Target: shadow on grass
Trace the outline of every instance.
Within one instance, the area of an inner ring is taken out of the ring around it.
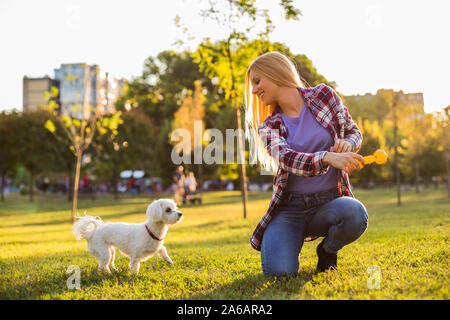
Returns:
[[[98,261],[89,253],[82,249],[47,255],[37,255],[24,258],[11,258],[0,262],[0,299],[52,299],[71,296],[76,299],[97,298],[101,295],[101,288],[115,286],[123,284],[131,288],[135,285],[142,285],[142,279],[150,285],[154,280],[131,274],[128,269],[129,259],[119,254],[115,262],[120,271],[110,274],[101,274],[97,272]],[[302,268],[297,276],[284,276],[276,278],[265,278],[262,273],[246,275],[246,271],[229,273],[233,281],[221,286],[206,288],[201,292],[188,292],[180,299],[228,299],[232,300],[239,299],[291,299],[297,295],[307,283],[312,280],[315,272],[307,268]],[[69,265],[77,265],[81,270],[81,289],[79,293],[67,287],[67,281],[71,274],[66,272]],[[159,272],[166,264],[160,259],[154,259],[150,262],[143,265],[143,271],[150,268],[151,272]],[[197,263],[203,266],[203,261],[189,261],[194,264],[189,266],[186,260],[186,266],[181,259],[182,269],[195,268]]]
[[[240,195],[223,195],[215,197],[212,199],[208,199],[204,200],[202,206],[217,206],[225,204],[237,203],[242,203],[242,196]],[[248,196],[248,201],[268,200],[267,204],[269,204],[270,200],[270,194],[269,194],[265,192],[260,192],[262,193],[253,194]],[[213,201],[216,199],[220,199],[220,201]]]
[[[6,263],[0,261],[0,280],[7,280],[5,281],[0,281],[0,300],[19,300],[24,299],[29,300],[54,298],[67,293],[76,293],[78,289],[68,289],[68,282],[75,283],[69,279],[74,272],[68,272],[68,267],[74,265],[80,268],[81,291],[94,287],[100,287],[103,285],[109,285],[114,282],[120,283],[131,282],[139,279],[137,275],[131,273],[126,265],[121,266],[125,261],[128,265],[128,259],[115,259],[121,260],[119,270],[110,274],[101,273],[97,271],[98,261],[87,252],[73,251],[68,251],[64,256],[57,254],[42,256],[33,256],[25,258],[15,258],[11,259]]]
[[[216,226],[222,225],[227,222],[224,220],[217,220],[219,221],[214,221],[201,224],[186,226],[177,226],[177,231],[192,231],[200,229],[203,229]],[[169,232],[170,234],[170,229]]]
[[[235,280],[229,284],[219,287],[207,290],[203,293],[198,293],[184,296],[180,299],[201,300],[254,300],[258,299],[285,300],[292,299],[292,296],[297,295],[306,284],[311,281],[316,273],[315,270],[300,270],[296,276],[265,277],[262,273],[257,275],[250,275]]]

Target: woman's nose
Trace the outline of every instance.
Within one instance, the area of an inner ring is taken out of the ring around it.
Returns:
[[[252,94],[256,94],[258,90],[255,86],[252,88]]]

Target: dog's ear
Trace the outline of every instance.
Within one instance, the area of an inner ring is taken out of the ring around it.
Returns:
[[[163,210],[161,202],[159,200],[155,200],[150,204],[149,205],[146,212],[147,219],[152,220],[160,220],[162,216],[162,212]]]

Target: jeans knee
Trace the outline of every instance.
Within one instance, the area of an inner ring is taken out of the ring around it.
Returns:
[[[365,207],[361,202],[357,201],[355,201],[352,205],[348,212],[350,217],[349,216],[351,222],[354,227],[355,230],[359,230],[361,235],[367,229],[368,225],[368,216],[367,211]]]
[[[296,258],[292,255],[286,255],[272,254],[265,252],[263,247],[263,249],[261,252],[261,261],[262,269],[264,276],[269,277],[285,275],[297,275],[299,266],[298,255]]]
[[[269,277],[282,276],[286,275],[289,276],[293,276],[297,275],[298,271],[298,264],[296,265],[289,265],[275,264],[277,265],[266,266],[268,265],[263,265],[262,267],[264,276]]]

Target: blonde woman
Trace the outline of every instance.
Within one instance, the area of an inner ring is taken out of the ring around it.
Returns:
[[[337,268],[337,252],[344,246],[358,239],[366,230],[368,223],[368,216],[365,206],[353,196],[348,176],[352,171],[361,169],[357,160],[364,164],[364,158],[355,152],[359,150],[362,140],[362,134],[339,97],[332,88],[323,83],[311,89],[304,86],[292,61],[280,52],[269,52],[258,57],[249,66],[246,76],[246,123],[249,129],[251,145],[256,145],[256,157],[264,168],[278,167],[273,186],[273,195],[267,211],[254,231],[250,240],[253,248],[261,252],[262,269],[265,276],[296,275],[299,267],[299,255],[304,242],[324,237],[316,249],[318,257],[317,272]]]

